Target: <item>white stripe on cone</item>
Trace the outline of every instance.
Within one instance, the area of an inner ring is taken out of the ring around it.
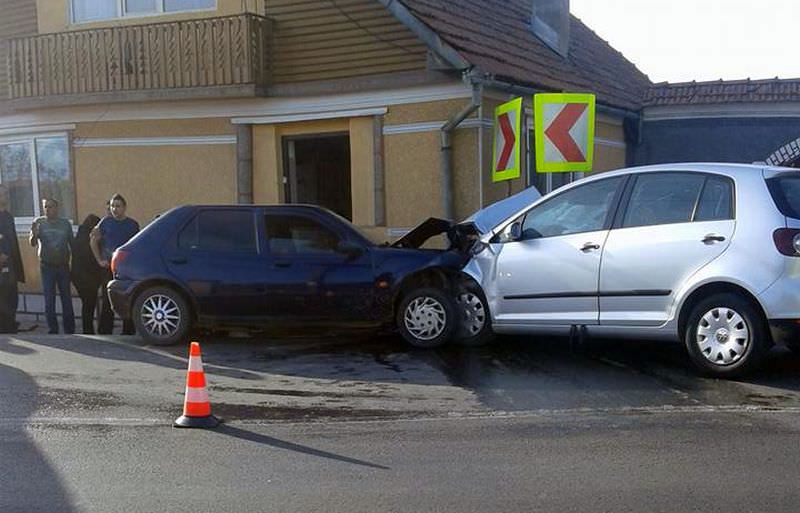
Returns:
[[[209,398],[206,388],[196,388],[186,387],[186,393],[185,391],[186,402],[193,403],[205,403],[209,402]]]
[[[203,366],[202,362],[201,357],[197,356],[190,356],[189,360],[189,364],[188,371],[191,372],[198,372],[203,371]]]

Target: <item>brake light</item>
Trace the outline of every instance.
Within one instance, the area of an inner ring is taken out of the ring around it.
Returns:
[[[773,234],[773,239],[776,247],[781,254],[793,257],[800,257],[800,229],[794,229],[782,228],[776,230]]]
[[[112,275],[116,275],[119,266],[129,255],[128,251],[116,250],[113,254],[110,264],[110,268]]]

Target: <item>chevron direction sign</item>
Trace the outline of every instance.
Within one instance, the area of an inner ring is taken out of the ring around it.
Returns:
[[[522,98],[518,98],[496,108],[494,123],[494,142],[492,176],[493,182],[515,179],[521,177],[521,142],[522,134],[521,130],[522,122]]]
[[[595,96],[591,94],[548,94],[534,95],[534,116],[536,169],[538,173],[559,172],[586,172],[592,170],[594,147],[595,117]]]

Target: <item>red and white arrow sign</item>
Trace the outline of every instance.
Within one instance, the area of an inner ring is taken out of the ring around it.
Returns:
[[[577,143],[571,132],[581,118],[587,108],[587,104],[583,103],[573,103],[564,105],[563,109],[557,114],[553,120],[545,130],[545,134],[549,140],[561,154],[566,162],[586,162],[585,153]]]
[[[502,138],[502,148],[495,166],[495,169],[499,171],[505,170],[509,168],[509,163],[514,151],[517,139],[508,113],[499,116],[498,121]]]

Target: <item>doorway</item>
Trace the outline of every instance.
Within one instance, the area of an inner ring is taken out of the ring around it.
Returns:
[[[352,221],[351,170],[350,139],[348,134],[332,134],[294,137],[283,138],[285,196],[287,202],[292,203],[314,204],[327,208]]]

